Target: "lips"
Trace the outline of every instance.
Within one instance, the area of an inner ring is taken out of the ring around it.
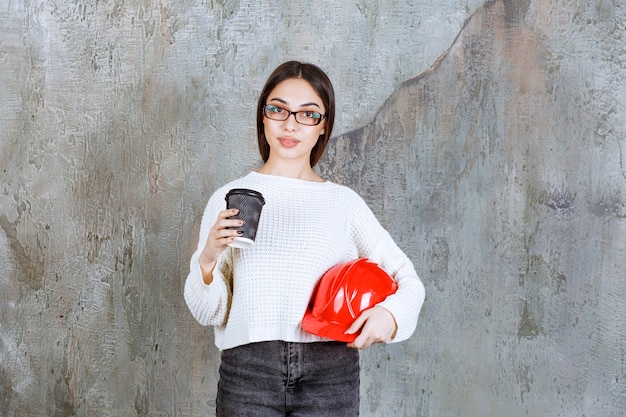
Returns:
[[[298,140],[291,138],[279,138],[278,140],[284,148],[291,148],[296,146],[299,142]]]

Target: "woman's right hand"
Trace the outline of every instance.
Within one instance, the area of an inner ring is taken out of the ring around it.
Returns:
[[[213,277],[213,270],[221,253],[225,250],[228,244],[234,242],[235,238],[243,232],[233,229],[228,229],[243,226],[243,221],[239,219],[228,219],[238,213],[238,209],[228,209],[220,212],[216,221],[212,228],[210,229],[208,237],[199,259],[199,262],[205,284],[211,284]]]

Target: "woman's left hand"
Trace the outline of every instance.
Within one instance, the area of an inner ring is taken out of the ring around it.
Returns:
[[[397,325],[393,316],[386,308],[376,306],[363,312],[348,329],[345,334],[353,334],[361,330],[361,333],[353,342],[348,344],[349,347],[360,349],[365,349],[375,343],[387,343],[394,337],[397,329]]]

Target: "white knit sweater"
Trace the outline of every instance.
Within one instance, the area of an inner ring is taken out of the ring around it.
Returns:
[[[198,248],[192,257],[183,295],[191,312],[201,325],[212,325],[215,329],[215,345],[222,350],[253,342],[273,340],[308,342],[324,340],[304,331],[300,324],[317,281],[331,266],[365,256],[376,263],[398,281],[398,291],[380,304],[392,313],[399,327],[393,342],[407,339],[413,333],[425,296],[424,287],[407,256],[401,251],[377,220],[364,201],[352,189],[330,182],[313,182],[252,172],[218,189],[209,200],[202,219]],[[231,188],[250,188],[262,193],[266,202],[261,214],[255,245],[247,249],[228,248],[220,255],[210,286],[203,283],[198,260],[210,229],[215,223],[218,213],[226,208],[225,195]]]

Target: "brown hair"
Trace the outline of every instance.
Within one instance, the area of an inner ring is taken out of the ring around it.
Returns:
[[[257,135],[259,151],[263,161],[267,162],[270,152],[270,148],[265,136],[263,117],[263,108],[270,93],[279,83],[288,79],[303,79],[309,83],[321,99],[326,111],[324,134],[320,135],[316,144],[311,151],[310,160],[311,167],[315,166],[322,156],[329,140],[333,127],[335,115],[335,99],[333,86],[327,75],[318,67],[312,64],[294,61],[290,61],[282,64],[274,70],[268,79],[259,97],[257,109]]]

